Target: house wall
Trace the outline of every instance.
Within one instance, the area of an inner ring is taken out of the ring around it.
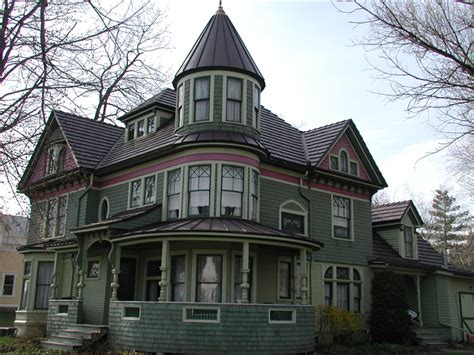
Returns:
[[[474,294],[474,280],[472,279],[459,278],[451,277],[449,280],[449,301],[450,323],[453,327],[451,330],[453,340],[459,341],[464,340],[462,332],[458,328],[462,328],[461,319],[460,304],[460,300],[459,296],[460,292]]]
[[[395,225],[397,226],[382,228],[377,228],[375,229],[378,234],[396,251],[401,255],[401,234],[400,229],[398,225]]]

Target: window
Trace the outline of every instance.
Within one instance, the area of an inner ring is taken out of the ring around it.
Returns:
[[[196,290],[196,302],[221,302],[222,290],[222,255],[197,255],[197,267]]]
[[[408,226],[404,226],[404,236],[405,252],[405,256],[409,258],[413,258],[413,233],[412,228]]]
[[[358,166],[357,162],[351,161],[350,164],[350,174],[353,175],[358,176]]]
[[[183,126],[184,122],[184,112],[183,108],[184,96],[183,98],[184,92],[183,85],[180,85],[178,88],[178,106],[177,104],[179,122],[178,125],[179,127]]]
[[[205,77],[203,78],[198,78],[194,80],[195,86],[194,91],[195,111],[194,113],[196,122],[205,121],[209,121],[209,110],[210,102],[209,104],[210,92],[210,77]]]
[[[171,300],[175,302],[185,302],[185,281],[186,283],[185,274],[185,269],[186,255],[176,255],[171,257]]]
[[[243,189],[244,173],[244,169],[240,167],[224,166],[222,168],[222,182],[221,211],[221,215],[228,216],[242,216],[242,203]]]
[[[241,114],[242,92],[242,80],[234,78],[227,78],[227,96],[226,121],[233,122],[241,122]]]
[[[2,297],[3,296],[12,296],[14,295],[15,275],[13,274],[3,274]]]
[[[177,169],[169,172],[167,180],[167,199],[168,219],[180,218],[181,196],[181,170]]]
[[[207,165],[203,166],[193,166],[189,168],[189,207],[188,216],[209,216],[210,187],[211,167]]]
[[[334,238],[351,239],[350,227],[351,213],[351,199],[335,196],[333,198],[333,234]]]
[[[50,295],[50,288],[52,281],[54,262],[38,262],[38,270],[36,286],[35,309],[47,309],[48,307]]]
[[[160,260],[153,260],[147,262],[146,277],[146,301],[158,301],[160,294],[160,289],[159,282],[161,279],[161,273],[160,268],[161,264]]]
[[[132,208],[140,206],[141,192],[141,180],[136,180],[131,182],[131,186],[130,191],[131,191],[130,196],[130,207]]]
[[[254,128],[257,128],[258,126],[258,119],[260,108],[260,90],[255,84],[254,86],[253,99],[254,113],[254,117],[253,124]]]
[[[155,176],[150,176],[145,178],[144,182],[145,182],[144,202],[144,204],[149,204],[154,202],[155,200],[155,190],[156,192],[155,185]]]
[[[251,170],[250,193],[250,209],[249,216],[250,214],[250,219],[255,221],[257,220],[258,208],[258,183],[259,175],[255,170]]]
[[[87,278],[90,279],[99,279],[100,277],[100,260],[89,260],[87,266]]]
[[[348,155],[345,151],[341,151],[340,154],[340,162],[341,166],[340,167],[342,172],[347,173],[348,173]]]
[[[64,235],[65,231],[66,210],[67,204],[67,196],[64,196],[54,199],[48,201],[47,208],[46,233],[46,238],[51,238],[56,236],[60,236]]]
[[[66,156],[66,147],[60,144],[56,144],[49,148],[48,154],[47,171],[47,175],[54,174],[59,172],[64,171]]]
[[[24,264],[23,281],[21,298],[20,303],[20,309],[26,309],[29,291],[29,287],[30,281],[29,279],[31,275],[31,261],[26,261]]]
[[[324,276],[324,303],[327,305],[333,305],[341,309],[347,310],[351,310],[357,313],[361,313],[361,295],[362,281],[358,270],[350,267],[331,266],[326,269]],[[351,296],[352,298],[352,304],[351,301]]]
[[[330,169],[335,170],[339,170],[339,158],[335,156],[331,156],[330,159]]]
[[[30,276],[31,272],[31,263],[32,262],[28,261],[24,263],[24,276]]]
[[[99,220],[102,221],[107,219],[109,215],[109,205],[108,200],[107,198],[103,198],[100,203],[99,208]]]
[[[284,260],[279,260],[278,279],[279,279],[278,298],[281,299],[291,299],[291,262]]]
[[[241,287],[242,281],[242,256],[238,255],[234,258],[234,303],[240,303],[242,299],[242,291]],[[249,256],[249,271],[248,273],[247,282],[249,285],[248,293],[249,301],[251,301],[253,278],[253,258]]]
[[[152,116],[147,118],[147,134],[153,133],[155,130],[155,117]]]
[[[127,140],[129,141],[134,139],[135,131],[135,123],[133,123],[128,125],[127,136]]]
[[[145,133],[145,121],[143,120],[141,120],[137,122],[137,137],[140,137],[144,135]]]
[[[304,234],[305,232],[305,224],[304,226],[305,217],[304,215],[292,214],[293,213],[282,212],[281,215],[281,220],[282,230],[293,233],[298,234]]]

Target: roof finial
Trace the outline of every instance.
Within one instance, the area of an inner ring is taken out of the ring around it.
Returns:
[[[217,15],[224,15],[225,13],[222,7],[222,0],[219,0],[219,6],[217,11],[216,12]]]
[[[222,7],[222,0],[220,0],[219,3],[219,7]]]

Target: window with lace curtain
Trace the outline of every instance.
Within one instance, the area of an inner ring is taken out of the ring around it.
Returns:
[[[194,118],[195,122],[207,121],[209,120],[210,98],[210,77],[203,77],[201,78],[196,78],[194,82]]]
[[[332,305],[345,310],[351,310],[356,313],[361,313],[361,300],[362,282],[360,273],[356,268],[336,266],[330,266],[325,270],[324,277],[324,303],[327,305]]]
[[[241,115],[242,93],[242,79],[232,78],[229,77],[227,80],[227,96],[226,117],[226,121],[233,122],[241,122]]]

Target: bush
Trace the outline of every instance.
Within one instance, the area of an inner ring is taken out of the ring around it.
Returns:
[[[389,272],[378,272],[374,274],[371,293],[372,295],[372,303],[369,323],[370,329],[371,341],[379,343],[383,342],[392,343],[404,343],[409,339],[411,331],[410,328],[410,318],[407,312],[409,307],[408,307],[403,276],[401,275]]]
[[[319,344],[323,345],[327,345],[333,342],[339,344],[347,344],[352,342],[352,336],[357,333],[363,330],[363,320],[361,315],[331,306],[325,305],[321,305],[317,307],[317,315],[319,322],[319,330],[318,334],[319,340]]]

